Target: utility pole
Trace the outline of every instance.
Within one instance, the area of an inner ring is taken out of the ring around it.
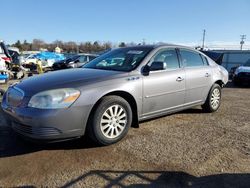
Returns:
[[[205,40],[206,30],[204,28],[203,32],[203,36],[202,45],[202,49],[204,49],[205,45]]]
[[[244,40],[246,39],[246,35],[240,35],[241,39],[240,44],[241,46],[240,47],[241,51],[243,48],[243,44],[246,42]]]
[[[145,45],[146,43],[146,39],[144,37],[142,40],[142,45]]]

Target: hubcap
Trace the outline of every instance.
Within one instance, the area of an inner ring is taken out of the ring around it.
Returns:
[[[220,101],[220,90],[216,88],[215,88],[212,93],[211,100],[211,105],[213,109],[217,109],[219,107]]]
[[[106,109],[102,116],[100,124],[101,130],[104,136],[108,138],[115,138],[119,136],[123,131],[126,126],[127,122],[127,114],[123,107],[119,105],[115,104],[117,105],[113,105]]]

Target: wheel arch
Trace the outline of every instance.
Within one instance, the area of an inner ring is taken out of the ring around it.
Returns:
[[[222,89],[225,85],[224,82],[222,80],[218,80],[214,82],[214,84],[218,84]]]
[[[101,97],[97,101],[94,105],[91,110],[87,121],[87,125],[89,125],[90,120],[94,113],[94,112],[100,103],[103,99],[104,97],[113,95],[115,96],[119,96],[126,100],[129,104],[130,104],[133,116],[132,123],[132,127],[134,127],[138,128],[139,126],[138,113],[137,109],[138,109],[136,101],[134,97],[129,93],[125,91],[117,90],[119,91],[112,91],[108,93],[107,93]]]

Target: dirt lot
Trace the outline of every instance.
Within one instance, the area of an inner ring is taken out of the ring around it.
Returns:
[[[49,187],[128,187],[233,187],[250,187],[250,88],[238,88],[228,87],[223,90],[223,102],[219,111],[213,114],[202,113],[200,107],[146,122],[140,124],[140,128],[132,128],[126,138],[119,143],[108,147],[97,147],[85,138],[79,140],[49,145],[37,145],[26,142],[18,138],[8,127],[0,113],[0,187],[21,186],[39,187],[43,185]]]

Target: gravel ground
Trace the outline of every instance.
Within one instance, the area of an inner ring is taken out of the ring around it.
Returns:
[[[127,137],[117,144],[105,147],[97,147],[86,138],[68,142],[46,145],[39,145],[26,142],[16,136],[9,128],[4,121],[0,112],[0,187],[22,186],[37,187],[43,186],[48,187],[250,187],[250,88],[238,88],[228,87],[223,90],[223,102],[218,112],[211,114],[202,113],[199,107],[164,117],[141,123],[139,128],[131,128]]]

